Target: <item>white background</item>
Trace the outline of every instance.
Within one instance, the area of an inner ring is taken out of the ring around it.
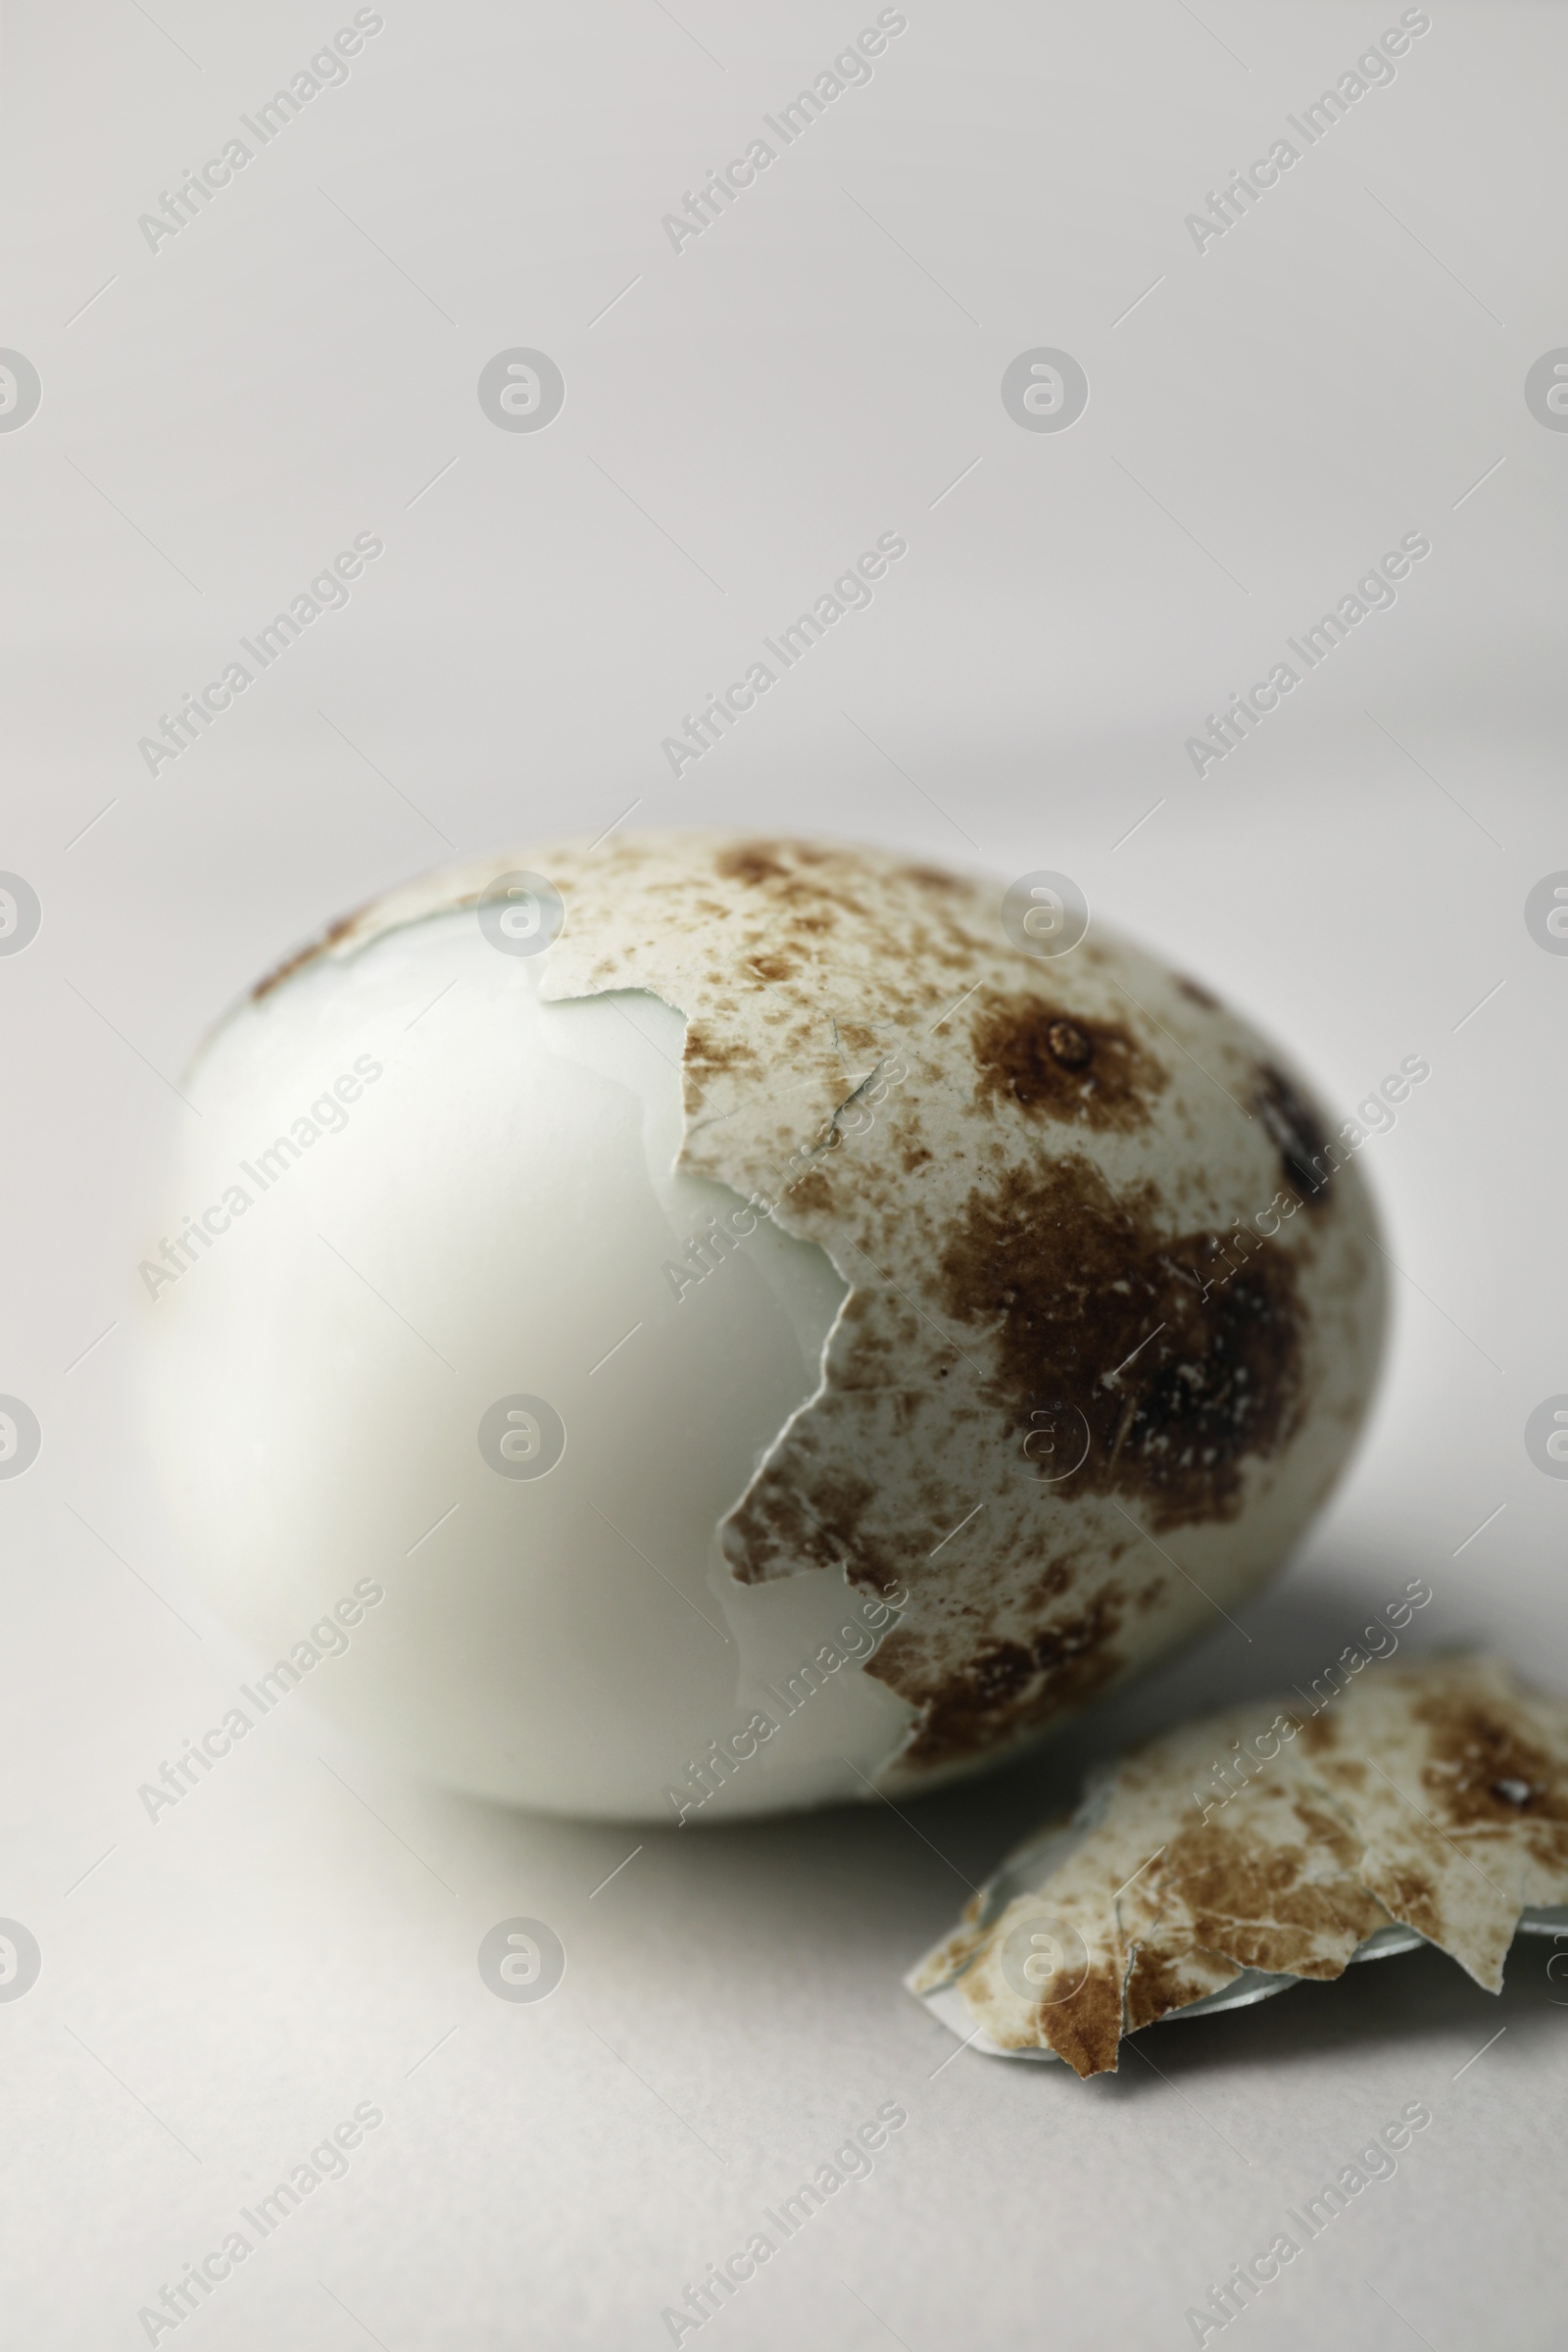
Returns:
[[[39,369],[43,406],[0,446],[5,789],[0,859],[39,893],[43,930],[0,970],[9,1202],[0,1239],[0,1385],[38,1412],[43,1454],[0,1494],[5,1821],[0,1908],[38,1936],[43,1975],[0,2014],[9,2335],[19,2346],[134,2346],[139,2309],[362,2099],[385,2125],[179,2331],[179,2343],[314,2352],[667,2343],[660,2313],[886,2100],[909,2125],[702,2333],[733,2347],[1179,2346],[1188,2307],[1411,2099],[1434,2126],[1248,2313],[1252,2346],[1560,2344],[1567,2014],[1540,1944],[1519,1944],[1499,2002],[1433,1953],[1140,2039],[1112,2081],[962,2056],[897,1980],[1010,1840],[1131,1729],[1315,1672],[1412,1573],[1436,1588],[1419,1641],[1485,1640],[1562,1690],[1567,1489],[1531,1465],[1522,1425],[1568,1379],[1562,1208],[1564,959],[1526,933],[1525,895],[1568,859],[1561,769],[1567,442],[1526,410],[1526,368],[1568,338],[1561,127],[1568,20],[1552,7],[1434,5],[1432,30],[1239,225],[1200,254],[1183,220],[1398,17],[1398,9],[1145,0],[1083,9],[910,0],[908,30],[704,236],[673,253],[660,220],[875,16],[872,7],[590,0],[570,10],[386,0],[384,31],[192,224],[151,252],[137,221],[352,13],[34,0],[10,12],[0,167],[5,231],[0,336]],[[1102,908],[1284,1034],[1346,1112],[1409,1053],[1434,1073],[1362,1155],[1387,1214],[1398,1322],[1379,1409],[1352,1475],[1284,1581],[1245,1620],[1013,1774],[936,1800],[741,1830],[630,1833],[520,1817],[429,1790],[290,1707],[155,1828],[135,1788],[225,1707],[251,1660],[194,1599],[138,1446],[128,1298],[186,1055],[212,1015],[284,946],[385,884],[452,854],[608,825],[631,818],[855,833],[997,873],[1064,867]],[[660,741],[885,529],[910,544],[876,595],[677,783]],[[1239,752],[1196,777],[1183,741],[1412,528],[1433,554]],[[361,530],[386,555],[196,746],[150,777],[137,743]],[[514,1913],[550,1921],[569,1955],[562,1989],[536,2008],[493,2000],[474,1968],[480,1935]],[[1092,398],[1068,432],[1020,431],[998,397],[1004,365],[1037,344],[1076,356]],[[486,360],[539,346],[565,373],[565,409],[543,433],[497,431],[474,394]]]

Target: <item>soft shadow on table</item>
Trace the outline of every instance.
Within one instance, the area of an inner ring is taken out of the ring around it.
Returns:
[[[696,1820],[681,1831],[582,1824],[486,1806],[505,1842],[528,1846],[580,1839],[611,1868],[637,1837],[680,1863],[687,1886],[710,1870],[727,1882],[744,1879],[756,1895],[777,1872],[788,1877],[796,1901],[815,1872],[829,1885],[846,1872],[858,1883],[868,1866],[884,1887],[901,1881],[917,1902],[922,1889],[949,1887],[955,1913],[968,1886],[977,1886],[1027,1832],[1076,1804],[1088,1768],[1182,1721],[1223,1706],[1304,1689],[1338,1657],[1397,1584],[1383,1561],[1363,1569],[1348,1561],[1305,1589],[1275,1589],[1176,1655],[1086,1712],[1015,1762],[925,1795],[901,1792],[896,1803],[867,1801],[754,1821]],[[1400,1643],[1400,1658],[1432,1645],[1417,1615]],[[942,1909],[932,1912],[928,1890],[924,1902],[931,1937],[951,1924]]]
[[[1360,1573],[1348,1562],[1329,1581],[1265,1593],[1232,1625],[1216,1621],[1216,1630],[1081,1716],[1017,1763],[923,1799],[900,1799],[901,1808],[972,1878],[987,1874],[1009,1847],[1052,1813],[1073,1807],[1089,1767],[1186,1720],[1253,1698],[1289,1697],[1296,1685],[1307,1690],[1375,1615],[1377,1603],[1398,1586],[1385,1563]],[[1402,1639],[1397,1656],[1415,1655],[1423,1644],[1423,1620],[1416,1616]]]
[[[580,1883],[583,1897],[562,1918],[586,1984],[611,1984],[628,1926],[677,1967],[682,2003],[717,2019],[742,1984],[783,1982],[807,2001],[887,2003],[924,2046],[945,2054],[948,2036],[901,1986],[902,1974],[954,1924],[964,1901],[1026,1833],[1075,1804],[1087,1768],[1174,1724],[1216,1707],[1306,1687],[1335,1659],[1398,1582],[1385,1560],[1360,1572],[1349,1562],[1305,1589],[1271,1591],[1243,1614],[1240,1631],[1227,1624],[1077,1721],[1015,1764],[943,1790],[769,1819],[671,1828],[572,1823],[486,1807],[494,1846],[515,1858],[520,1892],[545,1867],[553,1883]],[[1427,1951],[1356,1966],[1331,1984],[1304,1984],[1249,2008],[1160,2027],[1137,2040],[1117,2079],[1102,2079],[1108,2096],[1137,2096],[1140,2088],[1197,2074],[1308,2059],[1332,2047],[1473,2033],[1476,2046],[1506,2023],[1512,2041],[1567,2027],[1567,1983],[1547,1984],[1550,1939],[1519,1938],[1501,2001],[1484,1992],[1446,1956]],[[1423,1626],[1416,1617],[1397,1654],[1419,1654]],[[1023,2071],[1060,2082],[1060,2069],[1043,2066]],[[587,1896],[619,1864],[612,1888]],[[964,2066],[1007,2064],[966,2057]]]
[[[1177,2085],[1265,2072],[1278,2081],[1280,2070],[1348,2050],[1405,2050],[1413,2056],[1440,2048],[1445,2061],[1438,2080],[1444,2088],[1461,2067],[1466,2081],[1478,2080],[1489,2063],[1568,2032],[1568,1987],[1546,1979],[1546,1963],[1557,1946],[1547,1937],[1521,1936],[1513,1940],[1500,1995],[1487,1993],[1448,1956],[1431,1948],[1351,1966],[1338,1981],[1299,1984],[1249,2007],[1192,2020],[1173,2019],[1125,2041],[1119,2075],[1101,2079],[1112,2096],[1162,2092],[1166,2081]],[[1500,2048],[1476,2056],[1501,2028],[1507,2036]]]

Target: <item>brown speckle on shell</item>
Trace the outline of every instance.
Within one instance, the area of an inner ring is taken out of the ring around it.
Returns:
[[[1542,1855],[1559,1855],[1568,1864],[1568,1783],[1552,1757],[1498,1707],[1438,1692],[1417,1711],[1427,1731],[1432,1752],[1422,1774],[1422,1788],[1439,1821],[1449,1829],[1527,1821]]]
[[[737,881],[748,888],[769,880],[788,878],[789,867],[778,861],[771,845],[748,842],[721,853],[715,861],[715,871],[721,879]]]
[[[1165,1070],[1120,1021],[1095,1021],[1073,1016],[1048,1001],[1027,995],[982,1000],[972,1021],[971,1035],[978,1073],[978,1100],[989,1106],[1003,1101],[1047,1117],[1106,1129],[1142,1124],[1150,1119],[1152,1100],[1168,1084]]]
[[[1031,1177],[1015,1173],[996,1187],[976,1187],[942,1260],[944,1305],[955,1322],[992,1325],[1011,1426],[1028,1431],[1031,1407],[1049,1385],[1088,1423],[1091,1446],[1081,1468],[1062,1483],[1063,1494],[1115,1494],[1144,1502],[1155,1530],[1234,1515],[1241,1505],[1246,1459],[1273,1454],[1292,1436],[1300,1398],[1303,1314],[1292,1256],[1253,1235],[1250,1250],[1215,1232],[1172,1235],[1162,1231],[1153,1190],[1118,1199],[1088,1160],[1069,1155]]]
[[[923,1679],[921,1664],[901,1654],[899,1633],[889,1638],[872,1668],[877,1676],[915,1698],[922,1708],[920,1727],[906,1753],[906,1762],[919,1767],[940,1764],[1008,1743],[1041,1722],[1082,1702],[1112,1678],[1120,1662],[1115,1641],[1124,1607],[1123,1595],[1113,1590],[1102,1592],[1088,1609],[1047,1623],[1031,1641],[991,1640],[959,1666]]]
[[[252,986],[251,1002],[260,1003],[281,984],[297,972],[318,959],[351,933],[363,909],[357,909],[335,919],[320,932],[292,952]]]
[[[1276,1067],[1267,1064],[1260,1070],[1254,1100],[1255,1109],[1278,1148],[1282,1171],[1294,1192],[1309,1209],[1317,1210],[1326,1204],[1332,1177],[1348,1155],[1330,1141],[1317,1114],[1298,1088]]]

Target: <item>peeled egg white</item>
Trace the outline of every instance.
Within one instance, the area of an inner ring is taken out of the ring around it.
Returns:
[[[856,1595],[814,1576],[798,1589],[739,1586],[722,1568],[714,1531],[774,1435],[816,1386],[823,1346],[846,1289],[822,1251],[760,1220],[745,1247],[677,1299],[660,1268],[736,1200],[720,1187],[678,1170],[680,1016],[646,994],[542,1004],[536,963],[494,953],[466,912],[391,934],[345,967],[315,966],[230,1018],[204,1054],[191,1092],[202,1122],[182,1165],[180,1200],[204,1209],[233,1180],[256,1200],[152,1304],[154,1446],[217,1604],[270,1659],[281,1657],[365,1578],[386,1589],[310,1678],[310,1696],[366,1737],[464,1788],[575,1813],[674,1815],[662,1789],[751,1718],[747,1679],[792,1675],[843,1622]],[[838,1792],[845,1744],[876,1760],[896,1743],[906,1708],[858,1673],[801,1711],[781,1790],[769,1742],[729,1777],[743,1811]],[[565,1425],[565,1451],[547,1475],[517,1480],[494,1472],[475,1439],[485,1409],[514,1393],[545,1397]],[[316,1102],[319,1141],[259,1165]],[[360,1063],[359,1099],[334,1105],[332,1086]]]
[[[1121,1509],[1114,1466],[1052,1484],[997,1348],[993,1291],[966,1323],[962,1267],[985,1186],[1052,1160],[1157,1220],[1150,1171],[1164,1184],[1174,1230],[1243,1215],[1279,1184],[1280,1125],[1228,1107],[1259,1041],[1133,949],[1096,944],[1049,967],[1011,945],[986,890],[867,853],[659,836],[515,855],[417,884],[339,927],[219,1024],[186,1084],[196,1110],[142,1275],[150,1444],[214,1606],[266,1661],[251,1688],[304,1693],[368,1741],[460,1788],[567,1813],[667,1821],[722,1818],[933,1783],[1008,1750],[1238,1599],[1275,1566],[1341,1466],[1371,1382],[1383,1307],[1376,1268],[1347,1238],[1369,1214],[1352,1166],[1270,1249],[1291,1255],[1293,1400],[1235,1489],[1170,1533],[1156,1431]],[[934,1029],[973,966],[971,1020],[1047,992],[1091,1027],[1105,1004],[1136,1025],[1149,1104],[1105,1125],[1088,1073],[1049,1106],[989,1082],[985,1029]],[[564,900],[565,931],[542,953],[513,952],[475,906],[512,868],[546,874]],[[1109,993],[1120,974],[1205,1041],[1236,1086],[1206,1087]],[[1071,1624],[1104,1636],[1096,1672],[1056,1672]],[[927,945],[896,919],[906,898],[925,910]]]

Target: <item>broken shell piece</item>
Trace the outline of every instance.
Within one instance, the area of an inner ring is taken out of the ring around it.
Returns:
[[[1175,1729],[1097,1775],[1072,1820],[1053,1823],[1015,1851],[906,1983],[954,2031],[988,2054],[1063,2057],[1081,2077],[1116,2069],[1121,2036],[1172,2015],[1205,2012],[1267,1996],[1300,1978],[1337,1978],[1348,1963],[1436,1943],[1490,1991],[1500,1991],[1504,1958],[1514,1932],[1568,1933],[1568,1706],[1523,1688],[1504,1662],[1472,1655],[1369,1672],[1317,1711],[1298,1698],[1249,1703]]]

